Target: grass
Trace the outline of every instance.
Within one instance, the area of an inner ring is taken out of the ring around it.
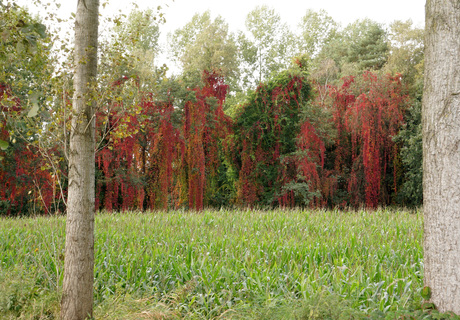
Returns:
[[[423,286],[422,214],[386,209],[373,212],[307,211],[298,209],[265,211],[251,210],[233,210],[205,211],[201,213],[170,212],[109,214],[105,213],[96,215],[95,274],[95,319],[380,319],[391,319],[410,315],[416,318],[431,319],[433,315],[419,310],[422,300],[420,293]],[[0,219],[0,313],[6,319],[58,319],[59,297],[63,273],[65,217],[23,219]]]

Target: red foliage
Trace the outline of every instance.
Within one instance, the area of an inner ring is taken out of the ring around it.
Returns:
[[[194,89],[197,100],[194,104],[190,101],[186,103],[184,111],[184,118],[183,131],[185,146],[185,152],[182,164],[183,169],[186,170],[186,175],[188,182],[188,207],[195,210],[201,210],[205,204],[207,190],[207,185],[212,186],[210,181],[215,178],[220,161],[219,156],[219,149],[220,141],[225,141],[226,136],[231,132],[231,121],[229,117],[224,114],[222,106],[226,96],[228,87],[224,82],[224,79],[215,72],[210,72],[204,71],[203,76],[205,87]],[[212,194],[212,189],[207,191]],[[211,98],[215,98],[213,103]]]
[[[109,210],[123,210],[135,208],[164,209],[186,205],[192,209],[201,210],[205,204],[206,181],[215,177],[219,163],[218,148],[219,143],[230,131],[230,120],[223,112],[222,105],[227,89],[222,78],[213,73],[205,73],[204,78],[206,86],[194,89],[196,102],[189,101],[185,103],[181,126],[174,126],[172,117],[177,111],[173,104],[173,97],[168,101],[155,101],[153,95],[146,94],[141,104],[140,114],[135,116],[127,114],[118,115],[114,113],[108,117],[112,131],[109,135],[108,147],[97,153],[97,163],[105,178],[98,180],[97,193],[97,205]],[[120,129],[131,133],[125,138],[116,138]],[[214,96],[217,105],[213,105],[208,99]],[[98,128],[103,127],[99,119]],[[100,115],[100,119],[107,118]]]
[[[334,119],[337,135],[335,146],[335,163],[334,168],[338,176],[347,177],[347,189],[350,196],[349,203],[354,206],[365,205],[372,208],[389,203],[390,199],[387,188],[384,181],[389,171],[390,165],[395,163],[398,156],[398,149],[392,139],[398,132],[403,122],[403,111],[407,97],[404,92],[399,76],[393,77],[389,76],[381,77],[366,71],[358,81],[352,77],[345,78],[341,88],[332,88],[331,95],[333,101]],[[393,168],[394,181],[393,190],[397,190],[396,181],[397,169]]]
[[[213,72],[204,72],[203,77],[204,86],[189,91],[194,98],[178,103],[169,91],[162,101],[152,94],[144,94],[139,106],[133,112],[117,113],[115,108],[97,115],[97,130],[103,139],[104,147],[96,155],[97,168],[96,205],[98,209],[114,210],[188,208],[198,211],[211,204],[221,178],[223,153],[233,152],[231,159],[226,159],[238,174],[236,185],[236,202],[243,205],[276,205],[285,206],[308,205],[314,207],[352,205],[374,207],[390,203],[397,190],[397,177],[398,147],[392,140],[403,123],[403,114],[406,98],[399,77],[381,77],[368,72],[359,77],[344,77],[342,87],[329,86],[330,96],[307,108],[304,100],[309,98],[309,85],[303,77],[285,74],[266,85],[260,85],[234,123],[222,110],[228,88],[222,77]],[[59,152],[52,150],[37,152],[33,146],[18,142],[5,151],[0,151],[0,178],[6,187],[0,189],[0,204],[8,207],[9,212],[18,212],[34,206],[48,213],[57,197],[55,177],[47,167],[42,152]],[[4,115],[14,111],[22,111],[19,101],[5,85],[0,85],[1,109]],[[10,141],[6,118],[0,121],[0,140]],[[320,118],[322,108],[327,108],[332,114],[332,118]],[[127,79],[122,77],[114,86],[122,85]]]

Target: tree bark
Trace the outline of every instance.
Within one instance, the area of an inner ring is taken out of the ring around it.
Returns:
[[[423,167],[424,211],[425,237],[424,241],[425,251],[424,263],[425,269],[425,285],[431,288],[431,300],[441,312],[452,311],[460,315],[460,0],[427,0],[426,5],[425,56],[425,76],[423,106]]]
[[[96,97],[94,92],[97,73],[98,17],[99,0],[78,0],[75,27],[75,58],[74,93],[72,111],[72,123],[70,139],[69,162],[69,180],[67,210],[66,237],[63,289],[61,305],[61,318],[67,320],[82,320],[92,317],[93,309],[94,248],[95,177],[95,133],[94,106]]]

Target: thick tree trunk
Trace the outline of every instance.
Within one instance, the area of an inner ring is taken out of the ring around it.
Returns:
[[[460,0],[427,0],[426,4],[425,79],[425,85],[423,103],[423,136],[424,178],[423,176],[425,227],[425,285],[431,288],[432,294],[432,301],[441,312],[452,311],[460,315]]]
[[[61,306],[61,315],[62,319],[82,320],[91,317],[93,308],[94,244],[95,180],[95,126],[93,105],[96,97],[93,93],[97,71],[97,56],[98,14],[99,0],[78,0],[75,27],[75,65],[73,111],[69,156],[69,177],[65,256],[63,291]]]

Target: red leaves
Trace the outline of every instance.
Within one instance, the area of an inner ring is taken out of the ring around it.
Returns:
[[[328,86],[330,96],[313,105],[306,104],[309,93],[308,82],[300,76],[282,75],[274,82],[259,86],[235,122],[225,115],[222,107],[228,88],[223,79],[214,73],[203,73],[204,87],[191,90],[195,98],[177,106],[171,100],[160,101],[151,94],[145,94],[136,112],[98,115],[97,126],[106,146],[96,154],[97,168],[96,202],[98,209],[114,210],[143,209],[164,209],[182,207],[199,210],[211,204],[220,183],[234,194],[223,201],[233,201],[241,205],[322,206],[362,206],[373,207],[389,204],[397,191],[398,173],[396,166],[399,155],[398,147],[392,140],[401,127],[406,99],[399,77],[382,76],[366,73],[359,77],[344,77],[342,87]],[[0,200],[11,203],[11,208],[19,210],[33,199],[46,212],[57,197],[56,184],[50,170],[41,170],[45,163],[41,156],[22,145],[17,147],[12,158],[1,162],[0,177],[6,188],[0,189]],[[0,133],[0,140],[9,141],[8,131],[2,122]],[[234,180],[222,181],[222,173],[230,167]],[[14,102],[6,86],[0,86],[0,94]]]
[[[407,98],[403,91],[399,76],[393,77],[389,76],[381,77],[367,71],[357,80],[351,77],[345,78],[341,89],[333,88],[331,95],[335,109],[334,114],[334,120],[337,130],[335,157],[335,166],[336,174],[344,177],[348,177],[347,182],[351,205],[359,206],[364,196],[366,206],[374,208],[378,206],[387,204],[389,200],[388,194],[390,191],[385,181],[391,163],[395,163],[398,153],[394,151],[396,146],[392,139],[398,132],[403,122],[403,110]],[[394,184],[393,189],[396,189],[396,178],[393,178]],[[364,187],[364,195],[360,194],[360,190]],[[395,169],[392,174],[397,174]],[[349,171],[349,175],[344,171]]]
[[[173,126],[173,115],[178,112],[170,101],[155,101],[152,95],[145,95],[141,108],[141,113],[136,117],[126,114],[121,117],[133,117],[128,121],[120,121],[120,115],[112,115],[114,133],[117,129],[117,124],[122,123],[127,126],[126,130],[134,133],[123,139],[112,139],[109,145],[111,149],[104,149],[97,154],[98,164],[105,178],[98,180],[98,193],[95,197],[105,199],[102,203],[106,210],[124,210],[136,208],[143,209],[174,208],[186,205],[193,210],[202,210],[205,204],[207,180],[214,178],[219,162],[218,145],[230,132],[230,119],[224,115],[222,106],[227,90],[222,78],[213,73],[204,73],[205,88],[195,88],[196,102],[189,101],[185,103],[180,126]],[[217,99],[217,106],[211,106],[208,100],[211,96]]]

